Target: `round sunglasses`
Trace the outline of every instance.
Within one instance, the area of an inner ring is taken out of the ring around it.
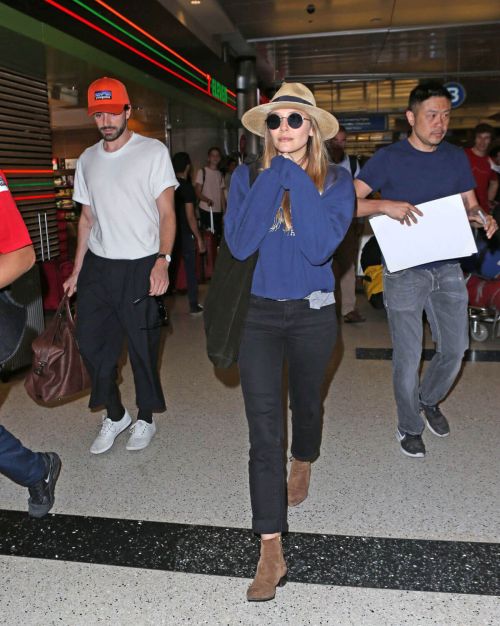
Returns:
[[[293,129],[297,129],[301,127],[304,121],[310,121],[310,118],[305,118],[300,114],[295,112],[285,116],[280,116],[276,114],[271,114],[266,118],[266,122],[267,128],[271,130],[275,130],[279,128],[281,124],[281,120],[286,119],[289,127]]]

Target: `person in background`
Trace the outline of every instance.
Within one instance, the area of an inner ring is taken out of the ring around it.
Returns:
[[[264,137],[263,169],[250,189],[250,167],[244,163],[236,169],[232,178],[225,224],[225,238],[235,259],[245,260],[258,250],[259,254],[253,277],[250,300],[239,351],[239,370],[250,436],[249,478],[254,532],[261,536],[261,552],[255,578],[247,592],[248,602],[274,599],[276,587],[283,584],[287,571],[281,545],[281,534],[288,529],[287,506],[297,506],[307,497],[312,463],[320,454],[322,411],[321,388],[336,339],[337,324],[334,301],[334,278],[331,265],[332,254],[344,237],[352,218],[354,206],[354,192],[351,177],[343,168],[329,166],[324,141],[337,133],[338,123],[334,116],[317,106],[311,90],[299,83],[284,83],[270,103],[255,107],[243,115],[242,124],[251,132]],[[283,367],[287,360],[292,423],[291,466],[287,489],[284,443],[283,405]]]
[[[168,272],[175,235],[174,189],[178,186],[167,147],[159,141],[136,134],[128,128],[131,106],[125,85],[116,79],[104,77],[93,82],[88,89],[88,114],[93,117],[102,138],[100,142],[86,149],[77,161],[73,199],[83,205],[78,228],[78,239],[73,274],[65,281],[64,288],[70,297],[78,289],[77,339],[92,382],[89,406],[93,408],[104,405],[106,409],[101,428],[90,449],[93,454],[102,454],[112,447],[117,436],[131,425],[132,418],[122,403],[117,383],[117,368],[125,336],[134,377],[138,415],[125,448],[129,450],[140,450],[148,446],[156,432],[153,413],[165,411],[165,402],[158,371],[161,318],[157,298],[166,292],[169,282]]]
[[[238,164],[244,164],[248,156],[247,153],[247,138],[244,132],[240,135],[239,143],[238,158]]]
[[[0,425],[0,473],[29,490],[28,512],[31,517],[42,518],[52,509],[55,501],[55,488],[61,469],[61,460],[55,452],[34,452],[26,447],[2,425]],[[0,289],[4,289],[32,267],[35,262],[35,253],[27,230],[8,187],[5,175],[0,170]]]
[[[491,149],[489,154],[490,158],[491,167],[496,173],[500,175],[500,145],[498,145]],[[498,197],[498,192],[497,195]]]
[[[334,256],[334,269],[337,264],[340,279],[341,309],[342,320],[346,323],[363,323],[366,319],[361,315],[356,307],[356,266],[358,255],[360,237],[363,227],[363,222],[358,218],[354,217],[343,241],[337,249]],[[359,162],[355,156],[347,154],[345,150],[348,135],[344,126],[340,125],[337,135],[326,142],[327,150],[332,162],[348,171],[354,180],[360,170]]]
[[[198,301],[198,287],[196,275],[196,243],[200,254],[204,254],[206,250],[204,240],[198,228],[195,212],[196,195],[190,178],[191,160],[187,152],[179,152],[174,155],[172,162],[174,170],[179,186],[175,191],[175,203],[177,230],[170,275],[171,282],[175,284],[175,277],[178,269],[181,255],[184,261],[189,305],[191,315],[198,315],[203,312],[203,308]]]
[[[494,200],[497,208],[500,204],[500,145],[495,146],[490,152],[490,161],[492,169],[494,170],[497,176],[498,187],[496,195]]]
[[[208,158],[207,165],[198,170],[195,181],[195,187],[196,195],[199,201],[199,208],[200,220],[202,228],[212,232],[216,237],[218,242],[222,236],[223,226],[223,216],[226,205],[224,190],[225,188],[224,177],[219,168],[222,158],[222,151],[217,147],[211,147],[208,151]]]
[[[225,188],[224,190],[226,201],[228,196],[230,185],[231,178],[234,171],[238,165],[238,159],[232,156],[227,159],[226,163],[224,180]]]
[[[475,193],[479,204],[485,213],[489,215],[495,204],[495,200],[499,186],[498,178],[496,173],[492,167],[488,152],[495,134],[494,128],[487,124],[483,123],[476,126],[474,130],[474,141],[473,146],[469,148],[465,148],[465,152],[470,163],[473,175],[476,182]]]
[[[467,309],[468,297],[463,274],[458,260],[442,260],[390,273],[384,266],[384,297],[393,347],[393,384],[398,416],[396,435],[402,453],[410,457],[421,458],[427,454],[422,436],[425,426],[437,437],[447,437],[450,433],[449,423],[438,406],[451,388],[461,367],[463,356],[469,342]],[[412,130],[409,137],[377,151],[365,165],[354,182],[357,196],[357,215],[362,216],[384,214],[401,223],[401,228],[411,227],[423,214],[415,205],[460,193],[470,220],[483,228],[490,239],[498,227],[490,215],[482,222],[474,190],[475,182],[467,158],[462,150],[444,141],[450,120],[451,96],[441,83],[430,81],[420,84],[411,91],[406,116]],[[436,351],[420,382],[419,375],[422,352],[424,310],[427,316],[436,346]],[[374,191],[380,191],[382,199],[366,199]]]

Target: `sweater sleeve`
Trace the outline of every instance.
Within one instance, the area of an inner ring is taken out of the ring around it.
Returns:
[[[355,197],[352,179],[347,171],[340,167],[336,169],[336,180],[321,196],[310,177],[299,167],[290,160],[283,159],[281,170],[284,186],[290,190],[292,213],[292,221],[296,239],[302,253],[312,265],[322,265],[329,259],[343,239],[352,220],[355,203]]]
[[[259,175],[250,189],[249,182],[249,171],[247,165],[240,165],[234,172],[232,176],[228,199],[228,207],[224,222],[224,232],[226,241],[231,252],[236,259],[243,260],[252,255],[258,248],[271,227],[277,210],[280,204],[284,191],[278,176],[271,169],[267,169]]]
[[[249,190],[248,167],[243,165],[233,172],[229,194],[228,209],[225,219],[225,235],[230,251],[237,259],[244,260],[256,251],[271,228],[285,190],[289,190],[292,210],[292,221],[296,240],[303,255],[312,265],[322,265],[328,260],[342,240],[352,220],[355,199],[352,181],[348,173],[339,167],[337,173],[337,181],[321,195],[306,172],[292,161],[281,157],[274,157],[269,168],[259,175],[253,186]]]

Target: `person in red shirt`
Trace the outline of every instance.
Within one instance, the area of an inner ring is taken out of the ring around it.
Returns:
[[[0,424],[0,472],[15,482],[27,488],[29,492],[28,511],[31,517],[41,518],[49,512],[54,503],[54,493],[62,462],[55,452],[44,453],[34,452],[27,448],[4,427]],[[5,176],[0,169],[0,289],[3,289],[31,268],[35,261],[35,253],[26,227],[18,211],[7,184]]]
[[[489,214],[494,205],[494,201],[498,190],[498,179],[496,173],[491,166],[491,162],[488,156],[488,151],[495,133],[494,128],[487,124],[483,123],[476,126],[474,130],[474,145],[470,148],[466,148],[465,152],[469,160],[476,183],[475,191],[479,204],[484,211]]]

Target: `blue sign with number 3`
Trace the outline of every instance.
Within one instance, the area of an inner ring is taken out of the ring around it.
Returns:
[[[463,85],[457,82],[449,82],[444,84],[444,86],[451,95],[451,105],[452,109],[456,108],[462,105],[466,98],[466,91]]]

